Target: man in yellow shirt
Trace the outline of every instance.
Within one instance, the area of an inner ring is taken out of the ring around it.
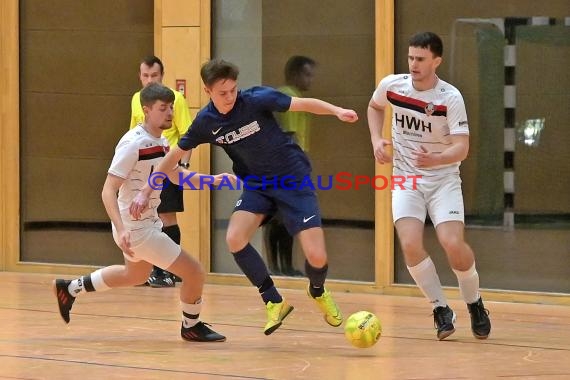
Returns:
[[[161,202],[158,208],[158,214],[163,224],[163,231],[176,243],[180,245],[181,239],[180,229],[178,225],[176,213],[184,211],[183,198],[183,191],[171,183],[165,184],[161,194]],[[173,114],[172,127],[164,131],[162,136],[166,138],[170,147],[175,147],[180,139],[186,132],[192,121],[186,100],[180,92],[173,90],[175,97],[173,105]],[[152,83],[161,83],[164,75],[164,65],[157,56],[148,56],[141,61],[140,66],[139,78],[143,88]],[[152,287],[173,287],[177,278],[169,272],[155,266],[147,282]],[[130,129],[144,122],[144,115],[140,99],[140,90],[133,95],[131,103],[131,116]],[[188,156],[182,159],[181,166],[188,168]]]
[[[268,254],[268,263],[271,271],[276,275],[301,276],[304,274],[293,267],[292,261],[293,251],[293,238],[288,232],[277,213],[266,225],[264,229],[264,238]],[[302,93],[309,90],[313,81],[316,63],[313,59],[303,56],[291,56],[285,66],[285,77],[286,85],[277,89],[281,92],[293,97],[302,97]],[[297,144],[307,153],[309,152],[310,136],[309,126],[310,120],[310,114],[306,112],[288,112],[276,112],[277,120],[284,131],[291,135]]]
[[[302,93],[310,90],[315,73],[316,63],[313,59],[303,56],[292,56],[287,62],[285,66],[285,77],[286,85],[282,87],[278,88],[279,91],[293,97],[303,97]],[[310,114],[303,112],[286,112],[282,113],[277,113],[278,120],[283,130],[292,134],[294,139],[297,143],[305,152],[309,152],[310,138],[309,128],[310,120]]]

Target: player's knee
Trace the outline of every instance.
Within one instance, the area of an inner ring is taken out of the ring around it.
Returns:
[[[199,281],[204,282],[206,274],[202,265],[195,259],[186,253],[183,254],[185,255],[180,258],[184,261],[179,262],[183,265],[177,265],[176,271],[180,272],[179,276],[184,280],[187,279],[191,279],[195,281]]]
[[[247,239],[243,236],[234,232],[230,231],[228,231],[226,235],[226,243],[228,248],[230,252],[234,253],[239,251],[243,249],[248,243]]]
[[[327,259],[322,257],[318,257],[311,260],[308,260],[308,261],[312,267],[319,268],[323,268],[327,263]]]
[[[195,275],[196,276],[202,279],[202,281],[204,281],[206,276],[206,273],[203,267],[199,262],[195,261],[195,263],[193,267],[193,271]]]
[[[192,265],[187,268],[186,269],[182,274],[180,277],[184,280],[190,280],[195,281],[203,283],[205,282],[206,274],[203,268],[200,264],[196,265]]]
[[[440,239],[440,242],[442,246],[447,253],[452,253],[457,252],[461,250],[464,244],[463,240],[459,237],[455,236],[447,236]]]
[[[307,259],[307,260],[311,266],[316,268],[320,268],[324,267],[327,263],[327,259],[326,252],[325,252],[321,250],[313,250],[309,249],[305,251],[305,255]]]
[[[406,254],[414,255],[422,253],[424,249],[423,248],[421,241],[415,241],[411,239],[407,239],[403,240],[400,240],[400,244],[402,251]]]

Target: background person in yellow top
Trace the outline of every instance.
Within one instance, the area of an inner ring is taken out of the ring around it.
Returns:
[[[316,62],[311,58],[304,56],[292,56],[287,62],[284,70],[286,85],[277,89],[280,91],[292,97],[303,97],[302,94],[310,89],[315,75]],[[309,152],[310,136],[309,130],[310,118],[310,114],[306,112],[289,112],[277,113],[278,120],[283,130],[292,134],[296,142],[305,152]]]
[[[293,238],[288,232],[278,213],[265,225],[263,232],[267,251],[267,259],[271,272],[277,275],[281,274],[291,276],[303,276],[302,272],[294,268],[292,263],[293,251]],[[287,60],[284,70],[286,85],[277,89],[281,92],[293,97],[303,97],[302,93],[310,89],[315,74],[316,62],[311,58],[304,56],[293,56]],[[310,136],[309,126],[310,122],[310,114],[306,112],[276,112],[276,117],[284,131],[292,136],[299,146],[307,153],[309,152]]]
[[[184,211],[183,198],[183,191],[177,186],[167,183],[160,194],[161,202],[158,208],[158,214],[163,224],[163,230],[176,244],[181,245],[181,235],[177,220],[176,213]],[[186,100],[181,93],[172,89],[175,95],[175,99],[173,104],[174,112],[171,128],[164,130],[162,135],[166,138],[171,148],[176,146],[181,136],[185,134],[192,121]],[[143,88],[152,83],[161,83],[164,75],[164,65],[157,56],[147,56],[140,63],[139,77]],[[155,265],[146,284],[152,287],[173,287],[179,278]],[[133,95],[131,103],[131,116],[130,129],[144,122],[144,115],[140,99],[140,90]],[[182,158],[181,166],[188,169],[189,154]]]

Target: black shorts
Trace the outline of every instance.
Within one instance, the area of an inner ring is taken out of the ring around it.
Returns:
[[[183,190],[179,186],[168,181],[163,188],[160,195],[161,202],[157,209],[158,214],[164,213],[181,212],[185,211],[184,210],[183,197]]]

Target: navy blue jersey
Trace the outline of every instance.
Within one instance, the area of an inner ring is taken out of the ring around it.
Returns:
[[[232,110],[226,115],[220,114],[211,101],[197,115],[191,126],[178,143],[179,147],[184,150],[192,149],[203,143],[208,143],[222,147],[233,162],[233,171],[238,177],[243,178],[250,176],[270,178],[288,176],[300,178],[310,175],[311,167],[307,156],[302,150],[281,128],[273,116],[273,112],[283,112],[289,109],[291,102],[291,97],[269,87],[252,87],[252,88],[238,92],[236,101]]]

